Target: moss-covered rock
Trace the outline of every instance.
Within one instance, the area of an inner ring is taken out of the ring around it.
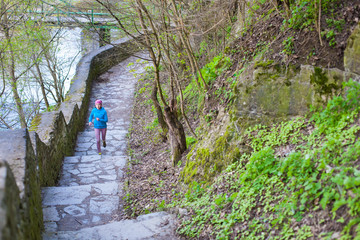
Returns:
[[[243,153],[247,153],[251,150],[242,144],[242,140],[237,130],[237,126],[231,123],[229,114],[225,114],[224,111],[220,111],[215,123],[211,126],[206,138],[198,142],[187,157],[187,162],[181,174],[182,179],[186,183],[190,183],[194,181],[206,181],[208,182],[216,176],[220,172],[225,169],[228,165],[238,160]]]
[[[265,62],[257,62],[246,69],[243,73],[239,75],[236,90],[236,99],[228,114],[221,110],[216,120],[205,133],[205,138],[198,142],[194,148],[188,155],[186,165],[180,175],[185,183],[209,181],[230,164],[238,160],[242,154],[253,151],[243,143],[242,135],[247,128],[260,123],[266,125],[304,115],[309,111],[310,105],[317,106],[324,105],[328,99],[340,91],[340,87],[343,81],[349,78],[350,75],[338,69],[323,69],[310,66],[302,66],[298,68],[289,66],[286,67],[271,61]]]
[[[261,64],[257,63],[245,71],[239,78],[237,99],[234,106],[234,114],[239,118],[252,119],[260,123],[267,124],[295,116],[307,114],[310,105],[316,105],[323,104],[328,98],[337,93],[345,77],[343,72],[337,69],[328,69],[324,70],[310,66],[302,66],[299,68],[281,66],[275,63],[267,64]]]
[[[37,114],[32,120],[30,126],[28,130],[31,132],[39,130],[38,129],[38,127],[41,121],[41,114]]]
[[[346,71],[352,72],[358,74],[360,74],[360,22],[357,27],[355,29],[352,34],[349,38],[347,42],[347,46],[344,52],[344,66]]]

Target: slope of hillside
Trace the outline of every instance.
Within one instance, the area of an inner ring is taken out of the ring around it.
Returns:
[[[148,212],[165,209],[177,214],[181,221],[178,231],[185,239],[353,239],[360,238],[359,137],[360,86],[356,61],[360,54],[348,39],[351,35],[359,45],[356,32],[359,27],[360,5],[357,1],[324,1],[322,11],[315,11],[308,5],[296,5],[288,18],[284,5],[261,4],[256,14],[248,17],[245,25],[240,16],[232,27],[237,36],[231,40],[223,53],[203,64],[202,70],[209,78],[208,82],[211,87],[206,96],[197,93],[194,81],[190,83],[184,91],[192,127],[196,129],[197,139],[188,132],[187,141],[189,147],[176,167],[171,164],[168,142],[162,135],[149,100],[151,89],[149,83],[152,79],[151,72],[138,84],[129,144],[131,157],[128,180],[127,206],[129,217]],[[314,22],[314,13],[322,20]],[[316,31],[319,24],[321,31]]]

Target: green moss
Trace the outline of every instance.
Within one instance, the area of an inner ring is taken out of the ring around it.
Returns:
[[[254,87],[261,85],[265,84],[263,83],[272,82],[270,83],[277,82],[282,82],[284,78],[284,74],[282,73],[282,69],[272,65],[268,65],[267,67],[259,68],[258,68],[253,71],[253,75],[255,82]]]
[[[334,79],[334,81],[330,81],[328,76],[324,70],[320,68],[316,67],[314,68],[314,72],[310,77],[310,83],[314,85],[315,87],[315,91],[321,95],[324,96],[332,96],[333,92],[338,90],[340,88],[336,83],[336,81],[339,79]]]
[[[188,160],[183,170],[180,175],[183,180],[185,183],[189,183],[190,180],[192,176],[196,175],[197,169],[195,165],[195,162],[191,161]],[[196,172],[195,171],[196,169]]]
[[[197,161],[202,160],[204,161],[204,163],[208,161],[209,161],[209,155],[210,157],[209,149],[205,148],[201,149],[198,149],[197,153],[196,158]]]
[[[197,174],[197,167],[193,168],[193,169],[190,173],[189,177],[191,178],[192,177],[196,174]]]
[[[186,183],[190,183],[193,181],[204,181],[208,182],[212,179],[220,172],[225,169],[228,165],[234,162],[238,159],[241,154],[239,147],[237,147],[238,139],[237,137],[233,142],[234,136],[234,130],[232,127],[228,127],[224,134],[215,138],[215,143],[208,148],[204,147],[200,147],[193,151],[189,153],[188,160],[185,167],[181,173],[182,180]]]
[[[272,74],[274,75],[270,75],[269,78],[271,80],[278,80],[276,79],[280,78],[280,74]]]
[[[189,153],[188,153],[186,157],[188,161],[189,159],[190,161],[190,159],[193,155],[195,153],[195,149],[194,151],[195,148],[192,148]]]
[[[230,163],[233,163],[237,161],[239,158],[240,160],[241,153],[240,148],[236,146],[234,146],[232,150],[231,148],[230,152],[229,150],[226,156],[227,159],[232,159],[232,162]]]
[[[270,60],[266,61],[256,61],[254,65],[254,67],[255,69],[261,67],[267,67],[273,64],[274,62],[273,60]]]
[[[266,84],[264,85],[263,85],[257,89],[256,98],[259,102],[259,106],[267,112],[270,112],[275,113],[278,115],[288,114],[289,112],[291,95],[290,92],[291,89],[285,85],[281,84]]]
[[[186,165],[183,171],[181,172],[181,176],[184,182],[186,183],[190,183],[192,178],[197,174],[198,170],[197,165],[196,167],[196,162],[191,161],[187,161]]]
[[[64,102],[68,101],[72,98],[71,97],[69,93],[68,96],[67,94],[64,100]]]
[[[30,126],[31,127],[27,130],[32,131],[36,131],[38,130],[38,126],[41,122],[41,114],[37,114],[32,120]]]

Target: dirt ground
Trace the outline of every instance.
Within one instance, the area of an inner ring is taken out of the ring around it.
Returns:
[[[244,59],[247,61],[257,54],[256,50],[259,45],[264,45],[269,43],[269,50],[266,56],[267,60],[273,60],[285,64],[299,65],[304,64],[324,67],[344,69],[344,65],[343,58],[348,38],[360,20],[360,2],[356,0],[341,1],[338,6],[334,7],[334,11],[332,14],[336,20],[344,20],[341,32],[335,30],[335,38],[336,44],[330,47],[330,38],[323,36],[320,41],[318,32],[310,27],[299,30],[292,30],[282,31],[283,18],[276,14],[268,19],[262,19],[257,22],[249,33],[239,38],[232,43],[230,49],[236,53],[232,55],[233,60],[240,62]],[[284,41],[292,37],[293,46],[293,54],[288,56],[282,52],[284,45]],[[327,20],[327,16],[322,16],[321,21],[321,32],[326,32],[330,29]]]
[[[129,153],[131,157],[128,170],[127,179],[127,197],[125,200],[125,206],[126,212],[129,218],[151,212],[163,210],[162,206],[171,202],[177,189],[180,169],[172,166],[168,142],[160,135],[158,126],[152,127],[155,117],[154,113],[151,110],[149,94],[145,91],[144,94],[137,94],[135,98],[131,125],[129,137]],[[152,80],[146,79],[143,81],[139,81],[137,87],[137,92],[147,87]]]

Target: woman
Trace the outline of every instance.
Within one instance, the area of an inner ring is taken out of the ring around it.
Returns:
[[[106,138],[107,124],[108,119],[106,110],[102,107],[102,101],[100,100],[96,100],[95,103],[95,107],[91,112],[89,119],[89,127],[90,125],[91,127],[93,118],[94,118],[94,122],[95,134],[96,137],[98,154],[101,155],[100,137],[100,133],[101,133],[103,142],[103,146],[105,149],[106,145]]]

